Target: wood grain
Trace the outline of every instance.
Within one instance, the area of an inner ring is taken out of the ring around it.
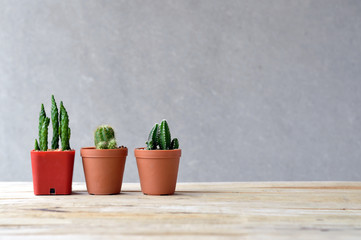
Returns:
[[[85,184],[81,183],[73,183],[73,196],[33,196],[32,182],[0,182],[0,239],[156,239],[317,239],[361,239],[361,182],[295,182],[239,183],[178,183],[176,195],[170,196],[146,196],[141,193],[139,184],[131,183],[123,184],[122,193],[118,195],[96,196],[87,194]]]

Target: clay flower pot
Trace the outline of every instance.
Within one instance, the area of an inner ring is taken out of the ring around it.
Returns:
[[[81,149],[81,153],[87,189],[88,193],[97,195],[116,194],[120,193],[122,184],[124,170],[126,159],[128,153],[128,149],[124,147],[115,149],[95,149],[95,147],[87,147]]]
[[[174,194],[176,186],[179,164],[181,153],[181,149],[169,150],[144,150],[144,148],[136,148],[134,152],[135,153],[142,192],[149,195],[170,195]]]
[[[31,152],[32,174],[33,178],[34,194],[37,195],[66,195],[71,194],[72,190],[72,182],[75,150],[65,151],[36,151],[32,150]]]

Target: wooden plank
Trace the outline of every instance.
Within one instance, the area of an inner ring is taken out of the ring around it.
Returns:
[[[72,196],[33,196],[32,182],[0,182],[0,239],[64,239],[115,239],[119,238],[134,239],[160,239],[306,239],[361,239],[361,182],[300,182],[194,183],[178,183],[176,195],[171,196],[146,196],[141,193],[139,183],[124,183],[122,194],[102,196],[87,195],[85,183],[74,183]]]

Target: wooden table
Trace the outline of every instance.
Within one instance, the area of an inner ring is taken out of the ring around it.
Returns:
[[[0,239],[113,239],[117,238],[128,239],[157,239],[161,237],[167,239],[328,239],[361,239],[361,182],[314,182],[220,183],[178,183],[176,195],[171,196],[146,196],[141,193],[139,184],[125,183],[121,194],[102,196],[87,195],[85,183],[73,183],[73,195],[33,196],[32,182],[0,182]]]

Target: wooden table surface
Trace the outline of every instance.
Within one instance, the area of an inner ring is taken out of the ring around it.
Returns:
[[[272,182],[262,183],[258,182],[210,183],[178,183],[176,195],[170,196],[146,196],[141,193],[139,184],[125,182],[121,194],[101,196],[87,195],[85,183],[73,183],[73,195],[33,196],[32,182],[0,182],[0,239],[144,239],[290,239],[361,239],[361,182]]]

